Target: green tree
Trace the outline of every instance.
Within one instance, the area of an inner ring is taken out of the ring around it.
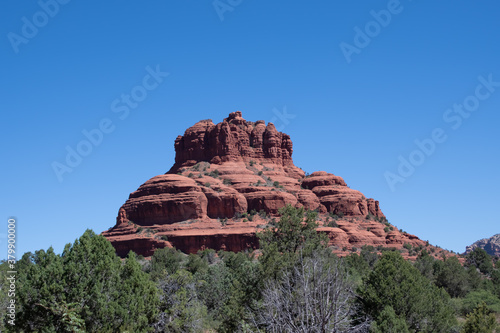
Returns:
[[[169,274],[173,274],[178,271],[181,267],[184,258],[183,254],[179,251],[173,248],[162,248],[155,251],[151,259],[150,275],[153,280],[156,280],[161,277],[166,273]]]
[[[473,312],[467,315],[467,318],[461,333],[492,333],[497,326],[496,322],[495,317],[488,309],[488,308],[484,302],[481,302],[474,310]]]
[[[109,241],[101,236],[88,229],[83,235],[72,244],[67,244],[61,256],[63,261],[63,283],[59,283],[64,287],[64,293],[69,301],[79,303],[81,308],[80,316],[85,322],[87,331],[94,332],[108,331],[121,326],[124,319],[120,317],[119,288],[122,282],[119,278],[121,267],[121,260],[115,255],[115,250]]]
[[[468,292],[470,288],[468,281],[468,277],[466,269],[461,265],[457,257],[444,258],[444,261],[436,261],[435,270],[435,284],[439,287],[443,287],[447,291],[450,296],[455,297],[464,297]]]
[[[500,299],[500,270],[498,269],[496,269],[496,270],[492,272],[491,277],[494,290],[498,298],[499,297]]]
[[[356,285],[361,284],[364,277],[369,274],[371,270],[369,265],[361,256],[356,253],[352,253],[342,259],[345,263],[351,279],[355,281]]]
[[[127,329],[133,331],[148,331],[150,323],[155,319],[159,302],[158,294],[158,290],[147,274],[143,272],[140,265],[137,260],[136,254],[131,251],[128,255],[122,268],[120,276],[121,285],[119,285],[120,291],[118,302],[120,306],[120,310],[119,315],[123,322],[120,329]]]
[[[232,286],[234,278],[233,272],[230,269],[224,262],[220,262],[220,263],[212,265],[209,268],[205,273],[196,275],[196,279],[200,282],[197,286],[197,292],[202,302],[206,305],[209,312],[213,319],[217,321],[219,326],[224,318],[224,308],[229,301],[232,294]]]
[[[9,283],[7,271],[9,271],[8,261],[2,260],[0,264],[0,332],[5,331],[5,323],[7,312],[7,306],[9,305],[9,301],[8,292],[10,283]]]
[[[128,330],[136,332],[148,331],[153,320],[156,303],[156,291],[146,274],[142,272],[134,254],[130,254],[123,266],[110,242],[104,237],[88,230],[72,244],[67,244],[61,256],[55,254],[53,248],[25,254],[15,267],[18,272],[18,310],[14,331],[35,332],[110,332]]]
[[[64,274],[63,263],[60,257],[54,253],[53,249],[50,248],[46,251],[42,250],[31,253],[25,253],[21,259],[16,263],[17,277],[17,301],[16,326],[9,328],[13,331],[22,331],[33,332],[46,330],[47,331],[66,331],[64,325],[60,322],[62,311],[66,303],[66,296],[64,292],[64,283],[62,283]],[[82,311],[80,307],[76,312]],[[75,319],[78,321],[82,317]]]
[[[435,281],[434,272],[435,266],[437,260],[433,257],[425,250],[424,250],[418,256],[416,262],[415,260],[414,266],[419,270],[422,275],[431,281]]]
[[[221,332],[236,332],[242,320],[248,319],[248,310],[253,310],[255,304],[261,297],[262,282],[260,266],[258,262],[254,260],[254,257],[245,253],[224,252],[220,252],[220,258],[231,273],[231,283],[227,287],[230,292],[227,300],[222,308],[220,318],[221,323],[218,329]]]
[[[360,255],[370,268],[371,269],[373,269],[374,265],[375,265],[379,258],[379,257],[374,247],[365,245],[363,246],[362,246]]]
[[[207,308],[199,299],[196,290],[197,281],[195,280],[190,272],[181,269],[173,274],[164,273],[166,274],[157,281],[160,292],[160,312],[153,326],[156,332],[194,332],[204,332],[208,324]]]
[[[220,251],[217,261],[212,256],[212,251],[202,251],[197,255],[192,255],[188,261],[188,269],[195,271],[194,278],[196,282],[196,292],[201,302],[206,306],[210,319],[211,327],[217,330],[217,332],[232,332],[237,331],[240,324],[247,316],[248,310],[252,308],[255,301],[260,298],[261,284],[260,266],[253,256],[243,252],[237,253]],[[208,266],[208,262],[213,263]]]
[[[376,320],[383,317],[381,313],[386,306],[392,307],[397,317],[405,319],[409,329],[421,332],[447,332],[457,324],[450,304],[448,294],[443,290],[438,288],[427,279],[421,275],[419,271],[408,262],[403,259],[399,253],[391,251],[384,254],[375,266],[373,271],[366,277],[363,284],[358,290],[360,301],[365,312]]]
[[[462,302],[463,303],[462,308],[462,314],[466,314],[472,312],[479,304],[483,303],[487,306],[489,310],[495,312],[500,313],[500,299],[489,291],[487,290],[477,290],[469,293],[465,297]]]
[[[379,257],[374,247],[364,245],[361,249],[359,256],[357,253],[352,253],[345,257],[343,259],[349,272],[350,278],[354,280],[357,286],[362,282],[362,278],[369,274],[373,268]]]
[[[391,306],[385,306],[376,319],[370,328],[370,333],[410,333],[407,325],[405,319],[397,316],[394,310]]]
[[[194,254],[190,254],[189,253],[187,262],[185,266],[186,270],[187,270],[193,274],[197,273],[198,272],[205,272],[208,268],[208,261],[200,256],[201,255]]]
[[[481,275],[475,266],[470,266],[468,267],[467,268],[467,279],[470,291],[471,290],[476,290],[480,289],[482,282],[482,277]]]
[[[309,256],[317,249],[326,246],[328,239],[326,235],[316,231],[318,224],[316,221],[317,217],[317,213],[312,211],[305,212],[304,208],[295,208],[289,204],[279,210],[281,216],[279,221],[273,226],[268,227],[263,231],[257,234],[262,252],[262,256],[260,259],[264,272],[264,276],[275,278],[277,274],[285,269],[292,267],[298,261],[299,251],[301,256]]]
[[[467,254],[466,258],[466,262],[467,266],[472,266],[477,268],[482,273],[486,275],[490,275],[493,270],[493,264],[491,256],[482,248],[476,247],[471,252]]]
[[[85,321],[79,317],[79,310],[78,303],[73,303],[67,304],[64,300],[59,303],[55,304],[51,307],[47,307],[40,305],[42,307],[49,313],[53,316],[53,322],[50,324],[54,324],[56,331],[68,332],[77,333],[84,333]]]

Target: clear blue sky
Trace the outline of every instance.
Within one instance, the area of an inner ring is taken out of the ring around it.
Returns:
[[[0,15],[1,89],[1,204],[0,258],[6,258],[6,223],[10,215],[18,220],[18,250],[22,253],[52,246],[59,252],[89,227],[98,233],[114,225],[119,207],[138,186],[151,177],[166,172],[174,162],[174,138],[199,120],[209,118],[219,123],[229,112],[241,110],[246,119],[272,121],[293,139],[295,164],[309,172],[324,170],[343,177],[349,186],[380,201],[381,207],[391,223],[434,244],[461,253],[469,243],[500,232],[499,194],[500,88],[500,50],[500,4],[494,1],[386,1],[303,1],[223,0],[216,2],[195,0],[169,1],[61,1],[56,8],[53,1],[5,1]],[[89,153],[58,178],[52,165],[66,165],[67,147]],[[436,128],[441,128],[440,141],[428,156],[418,152],[415,140],[429,140]],[[101,127],[109,133],[93,136],[98,145],[87,146],[83,132]],[[413,171],[398,174],[399,156],[419,164]],[[387,172],[400,177],[392,187],[386,180]],[[453,105],[465,103],[471,111],[453,111]],[[284,106],[289,117],[282,119],[274,114],[283,114]],[[477,77],[494,82],[485,86]],[[132,93],[138,101],[124,99]],[[149,72],[160,71],[155,80]]]

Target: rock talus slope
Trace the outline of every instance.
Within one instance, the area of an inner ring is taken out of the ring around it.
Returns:
[[[111,241],[119,256],[124,256],[131,250],[148,257],[158,248],[174,246],[187,254],[208,248],[218,250],[239,251],[259,248],[256,233],[278,216],[278,210],[288,204],[318,212],[319,232],[328,233],[330,244],[339,253],[346,253],[366,245],[402,248],[405,243],[415,247],[424,247],[429,245],[415,236],[401,232],[387,222],[378,201],[366,197],[359,191],[349,188],[341,177],[322,171],[307,175],[292,162],[293,145],[289,135],[277,131],[274,125],[260,120],[255,122],[245,121],[240,111],[232,113],[220,123],[215,124],[210,120],[202,120],[186,130],[184,134],[175,139],[175,163],[167,173],[153,177],[139,187],[120,208],[115,226],[102,234]]]

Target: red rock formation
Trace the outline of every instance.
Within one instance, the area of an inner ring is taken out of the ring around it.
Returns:
[[[222,123],[214,124],[210,119],[198,122],[175,140],[175,164],[167,174],[155,176],[147,181],[131,194],[119,211],[116,226],[102,234],[112,242],[120,256],[125,256],[129,249],[149,257],[157,247],[173,246],[191,254],[205,248],[221,249],[235,251],[258,248],[257,231],[278,215],[278,210],[288,204],[319,211],[320,231],[325,232],[330,236],[331,245],[344,250],[365,245],[386,246],[402,248],[405,243],[423,247],[426,243],[413,236],[401,233],[396,229],[390,230],[377,200],[365,198],[361,192],[349,188],[341,177],[322,171],[315,172],[306,177],[303,171],[294,165],[292,159],[293,146],[289,136],[276,130],[272,123],[245,121],[239,111],[231,113]],[[334,219],[337,227],[329,226]]]
[[[164,224],[183,221],[188,219],[205,217],[207,213],[207,197],[195,181],[189,178],[178,175],[161,175],[152,178],[138,188],[138,190],[130,194],[129,198],[122,207],[125,211],[127,218],[142,226],[150,226],[156,224]]]
[[[229,114],[228,118],[216,125],[210,120],[203,120],[186,130],[184,136],[178,136],[175,142],[175,148],[176,154],[175,163],[169,173],[174,173],[182,167],[191,166],[201,161],[217,164],[230,161],[247,161],[254,160],[259,162],[264,160],[284,167],[285,172],[295,175],[303,175],[303,171],[294,166],[291,157],[293,151],[290,137],[286,134],[277,131],[274,125],[270,123],[266,126],[264,121],[260,120],[254,123],[243,119],[241,112],[237,111]]]

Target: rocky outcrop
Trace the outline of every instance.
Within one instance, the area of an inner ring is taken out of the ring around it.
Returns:
[[[189,178],[178,175],[161,175],[152,178],[138,188],[138,190],[130,194],[129,198],[122,207],[128,220],[133,221],[139,225],[144,226],[149,226],[157,224],[165,224],[183,221],[189,219],[201,218],[207,216],[207,207],[208,199],[196,182]]]
[[[113,244],[121,256],[126,255],[129,249],[148,257],[157,247],[174,246],[187,253],[192,253],[205,248],[221,249],[235,251],[258,248],[257,231],[265,226],[274,218],[278,218],[279,209],[289,204],[318,212],[319,231],[328,233],[332,245],[343,251],[367,245],[403,248],[404,243],[414,246],[427,246],[424,242],[414,236],[402,233],[388,223],[376,200],[367,198],[360,192],[349,188],[342,178],[324,171],[315,172],[307,176],[292,161],[293,145],[288,135],[277,131],[272,123],[246,121],[240,112],[233,112],[220,123],[215,124],[210,120],[203,120],[189,128],[175,140],[175,164],[166,174],[153,177],[139,187],[120,208],[115,227],[103,233]]]
[[[175,150],[176,154],[175,163],[170,172],[175,172],[180,168],[193,165],[201,161],[217,164],[230,161],[248,161],[252,159],[258,161],[265,161],[285,167],[293,174],[304,174],[300,170],[294,167],[291,157],[293,151],[290,137],[286,134],[277,131],[274,125],[270,122],[266,126],[264,121],[260,120],[254,123],[243,119],[241,111],[231,113],[220,123],[216,125],[210,119],[200,121],[188,129],[183,136],[178,136],[175,142]]]
[[[500,234],[496,234],[490,238],[485,238],[477,241],[471,245],[466,247],[466,253],[468,253],[472,251],[477,247],[484,249],[489,255],[496,256],[500,256]]]

